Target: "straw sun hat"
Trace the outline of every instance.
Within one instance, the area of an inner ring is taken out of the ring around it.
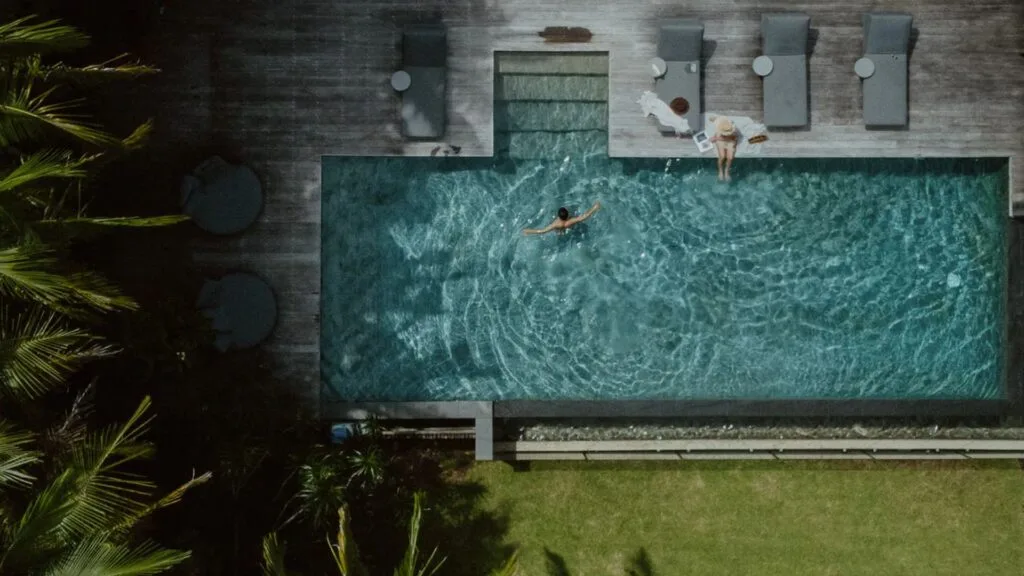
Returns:
[[[734,124],[726,117],[722,116],[718,116],[714,121],[717,135],[724,136],[730,136],[734,134],[735,130]]]

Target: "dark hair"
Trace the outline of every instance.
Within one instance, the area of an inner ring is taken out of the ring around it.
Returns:
[[[569,212],[566,207],[561,207],[558,211],[558,218],[562,220],[568,220],[569,218]]]

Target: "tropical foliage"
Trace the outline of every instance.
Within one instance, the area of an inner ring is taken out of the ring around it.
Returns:
[[[100,230],[123,226],[144,227],[172,224],[183,219],[179,216],[141,218],[127,217],[92,217],[86,212],[97,191],[89,187],[87,177],[112,158],[141,146],[151,129],[151,123],[143,123],[124,138],[109,134],[87,118],[85,101],[74,94],[75,87],[91,81],[150,74],[156,71],[122,57],[99,65],[73,66],[47,60],[50,55],[83,47],[89,38],[73,28],[51,21],[42,23],[26,17],[0,26],[0,295],[5,303],[0,311],[0,365],[2,369],[0,400],[33,400],[54,387],[85,362],[114,353],[87,330],[88,323],[103,313],[137,309],[137,305],[110,282],[69,256],[74,242]]]
[[[88,177],[113,157],[141,146],[152,126],[146,122],[122,138],[110,134],[88,119],[84,101],[75,95],[76,88],[94,80],[150,74],[156,70],[120,58],[92,66],[71,66],[50,60],[51,55],[84,47],[89,37],[69,26],[27,18],[0,25],[0,318],[0,573],[26,575],[138,575],[159,573],[183,561],[189,554],[135,538],[135,528],[154,512],[179,501],[188,488],[206,481],[210,475],[199,475],[159,499],[153,482],[140,475],[140,462],[153,455],[153,446],[145,438],[150,422],[148,396],[124,423],[93,428],[91,402],[92,383],[79,372],[88,362],[113,355],[117,350],[92,332],[106,313],[135,310],[138,306],[111,283],[72,256],[76,242],[109,227],[167,225],[182,218],[91,217],[85,212],[97,191],[88,186]],[[77,385],[83,389],[72,398],[52,392],[73,390]],[[49,415],[64,412],[56,422]]]
[[[62,427],[75,429],[75,440],[64,454],[46,455],[36,447],[37,439],[31,434],[18,431],[8,422],[0,423],[0,488],[4,497],[0,501],[0,573],[34,575],[92,574],[97,575],[137,575],[158,573],[179,563],[188,557],[188,552],[165,549],[150,541],[136,542],[131,537],[131,529],[155,511],[178,502],[188,488],[210,479],[208,474],[195,477],[182,486],[159,499],[154,497],[154,484],[132,471],[133,463],[152,455],[152,445],[143,440],[151,419],[146,415],[150,404],[147,397],[125,423],[90,432],[75,420],[82,417],[83,411],[74,411]]]
[[[409,520],[407,544],[400,563],[394,568],[393,576],[434,576],[445,562],[446,558],[438,556],[438,549],[434,548],[423,560],[420,551],[419,535],[423,513],[423,493],[418,493],[414,496],[412,513]],[[338,576],[368,576],[370,572],[361,560],[351,534],[350,519],[346,506],[343,505],[337,509],[338,527],[334,542],[327,542]],[[288,576],[289,573],[285,567],[285,545],[274,532],[267,535],[263,542],[262,568],[264,576]],[[518,572],[517,554],[512,554],[502,567],[491,572],[491,576],[513,576]]]

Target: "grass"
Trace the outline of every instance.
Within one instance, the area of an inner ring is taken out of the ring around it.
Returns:
[[[507,541],[520,549],[522,574],[674,576],[696,574],[777,575],[1015,575],[1024,574],[1024,474],[1017,462],[955,462],[889,463],[867,462],[719,463],[711,462],[563,463],[539,462],[519,472],[507,463],[476,464],[465,477],[488,488],[482,506],[509,517]],[[625,570],[639,552],[647,555],[651,569]]]

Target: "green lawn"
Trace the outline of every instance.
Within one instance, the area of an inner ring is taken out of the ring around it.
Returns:
[[[666,576],[695,574],[752,575],[756,574],[801,575],[1014,575],[1024,574],[1024,471],[1013,461],[968,463],[776,462],[727,463],[711,462],[566,463],[542,462],[516,472],[508,463],[480,463],[471,469],[467,478],[485,485],[484,507],[509,518],[506,542],[519,547],[523,575],[569,574],[583,576],[624,575],[627,562],[643,547],[649,556],[653,575]],[[551,560],[565,569],[551,570]]]

